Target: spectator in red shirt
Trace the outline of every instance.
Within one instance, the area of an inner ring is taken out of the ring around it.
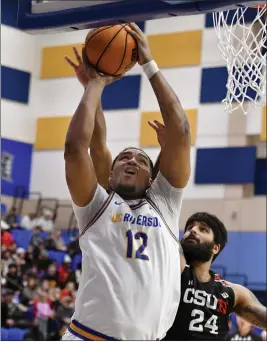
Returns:
[[[68,280],[70,271],[71,258],[67,255],[65,255],[64,259],[64,263],[63,261],[62,266],[59,267],[58,272],[58,277],[59,283],[61,287],[62,288],[63,288]]]
[[[61,292],[61,298],[68,297],[70,297],[74,303],[76,296],[75,283],[70,281],[68,283],[67,282],[65,287]]]
[[[1,223],[1,247],[2,245],[3,249],[7,249],[11,247],[14,242],[14,240],[12,236],[7,230],[3,230],[2,225]]]

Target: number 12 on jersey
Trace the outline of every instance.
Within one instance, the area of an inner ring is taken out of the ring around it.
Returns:
[[[133,232],[130,230],[129,229],[126,233],[127,243],[127,254],[126,252],[127,258],[133,258],[133,241],[136,240],[142,240],[142,245],[136,250],[135,255],[135,257],[136,259],[147,260],[148,262],[149,258],[146,254],[143,254],[144,251],[147,246],[147,243],[148,239],[147,234],[146,234],[142,232],[138,232],[133,235]]]

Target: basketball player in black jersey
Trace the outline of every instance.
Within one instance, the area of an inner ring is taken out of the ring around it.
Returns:
[[[228,332],[228,320],[230,312],[234,312],[251,324],[260,328],[266,329],[267,323],[267,310],[257,299],[252,292],[240,285],[224,281],[216,274],[210,270],[211,264],[216,258],[226,245],[227,239],[227,232],[223,224],[216,216],[203,212],[193,214],[186,222],[184,233],[181,243],[187,263],[182,273],[181,286],[181,298],[179,308],[173,325],[163,340],[221,340],[225,339]]]

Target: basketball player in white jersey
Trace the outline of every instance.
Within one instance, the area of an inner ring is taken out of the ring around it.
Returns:
[[[154,340],[163,338],[173,322],[178,308],[180,297],[180,266],[179,258],[180,250],[178,242],[178,224],[184,188],[187,184],[190,173],[190,135],[188,121],[176,95],[152,60],[148,44],[144,35],[137,25],[130,24],[129,33],[133,35],[138,44],[139,61],[148,75],[159,104],[168,135],[161,153],[159,174],[153,183],[151,179],[153,164],[145,152],[137,148],[127,148],[120,153],[113,163],[109,179],[109,194],[98,183],[93,163],[88,154],[88,149],[91,143],[94,129],[96,114],[104,87],[116,79],[108,76],[101,76],[89,66],[85,56],[84,60],[89,78],[84,94],[69,126],[65,146],[66,177],[80,231],[80,246],[83,254],[82,265],[82,274],[71,324],[63,339],[68,340]]]

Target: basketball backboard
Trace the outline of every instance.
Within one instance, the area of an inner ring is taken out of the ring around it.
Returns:
[[[93,28],[106,25],[112,25],[124,22],[149,20],[161,18],[185,15],[193,15],[203,13],[218,11],[224,9],[236,8],[240,6],[246,6],[265,2],[261,0],[247,1],[249,0],[202,0],[198,1],[194,0],[114,0],[66,1],[59,0],[55,1],[47,0],[12,0],[13,6],[15,2],[17,6],[17,28],[33,33],[39,33],[40,31],[69,31],[83,29]]]

